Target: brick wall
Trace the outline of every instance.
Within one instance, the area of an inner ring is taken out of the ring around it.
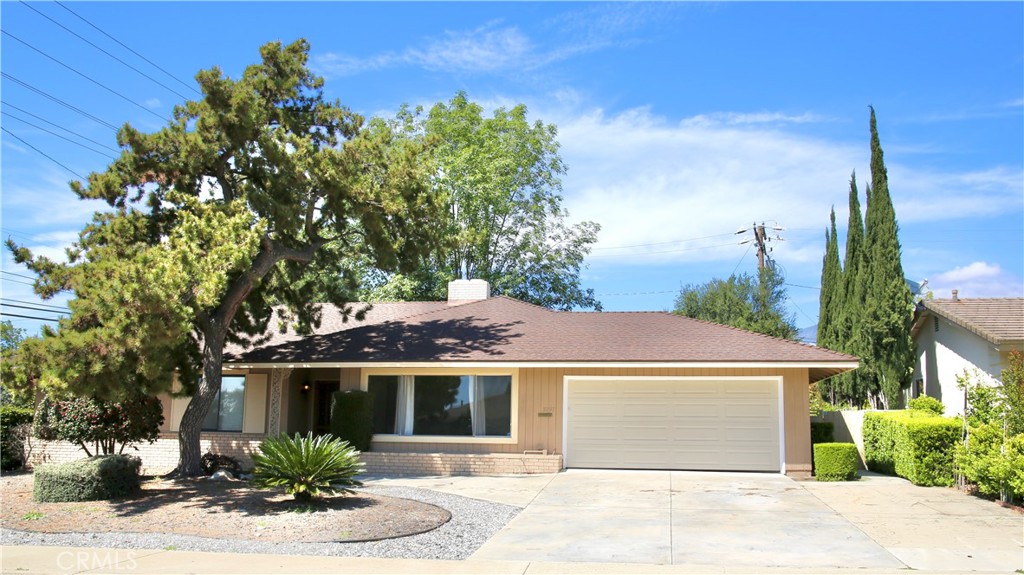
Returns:
[[[360,457],[366,465],[366,473],[370,475],[425,475],[429,476],[460,475],[494,475],[556,473],[563,467],[561,455],[520,454],[400,453],[366,452]],[[252,462],[249,453],[256,451],[265,435],[236,433],[203,432],[200,446],[204,454],[208,451],[237,458],[245,468],[252,467]],[[176,465],[178,458],[178,439],[176,433],[162,433],[156,443],[139,445],[137,451],[129,448],[124,453],[142,458],[143,473],[154,475],[170,472]],[[34,440],[31,447],[30,464],[66,462],[86,457],[80,447],[67,442]]]
[[[370,475],[424,475],[428,476],[449,475],[494,475],[556,473],[562,468],[562,455],[517,454],[507,453],[483,454],[448,453],[403,453],[367,452],[362,454],[361,459],[366,465],[366,473]]]
[[[253,434],[222,432],[203,432],[201,436],[201,450],[204,454],[209,451],[223,455],[228,455],[238,459],[244,468],[252,467],[252,462],[249,453],[256,451],[261,441],[265,438],[265,434]],[[161,433],[158,440],[154,444],[143,443],[136,446],[138,450],[127,448],[124,454],[137,456],[142,459],[143,474],[161,474],[169,472],[178,464],[178,433]],[[85,454],[78,445],[67,442],[33,440],[29,460],[30,464],[65,462],[83,458]]]

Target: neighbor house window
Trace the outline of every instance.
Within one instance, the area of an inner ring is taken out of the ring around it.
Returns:
[[[242,431],[245,380],[245,376],[230,376],[224,375],[222,379],[221,385],[208,412],[203,425],[203,430],[210,431],[229,431],[238,432]]]
[[[510,375],[370,375],[368,379],[367,391],[374,397],[374,433],[412,436],[483,437],[511,437],[512,391],[512,379]]]

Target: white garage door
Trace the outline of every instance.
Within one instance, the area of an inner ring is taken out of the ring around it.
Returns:
[[[780,471],[780,436],[779,384],[777,380],[719,379],[570,379],[566,380],[567,390],[566,447],[566,467],[601,468]]]

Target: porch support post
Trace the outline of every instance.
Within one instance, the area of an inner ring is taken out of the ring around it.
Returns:
[[[269,420],[267,434],[271,436],[275,436],[281,433],[281,410],[284,382],[288,381],[292,368],[273,368],[271,374],[270,407]]]

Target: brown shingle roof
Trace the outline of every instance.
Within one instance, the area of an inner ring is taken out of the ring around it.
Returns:
[[[807,362],[856,362],[854,357],[825,349],[661,312],[566,312],[554,311],[505,297],[495,297],[451,307],[442,302],[441,307],[398,319],[347,325],[345,329],[288,340],[230,355],[229,361],[237,363],[420,362],[446,361],[503,362],[743,362],[752,363]]]
[[[417,302],[353,303],[349,305],[350,313],[346,315],[340,308],[327,304],[322,305],[320,326],[314,330],[314,335],[321,335],[394,320],[408,316],[421,314],[468,303],[464,301],[451,303],[439,301]],[[273,347],[303,339],[310,336],[296,334],[294,329],[282,334],[276,327],[277,319],[275,315],[266,334],[270,338],[255,349]],[[225,350],[226,356],[235,357],[243,355],[249,351],[245,347],[229,343]],[[358,320],[354,317],[357,312],[363,312],[365,316],[363,320]]]
[[[926,300],[922,303],[926,309],[933,312],[997,345],[1024,341],[1024,298],[968,298],[966,299],[938,299]]]

